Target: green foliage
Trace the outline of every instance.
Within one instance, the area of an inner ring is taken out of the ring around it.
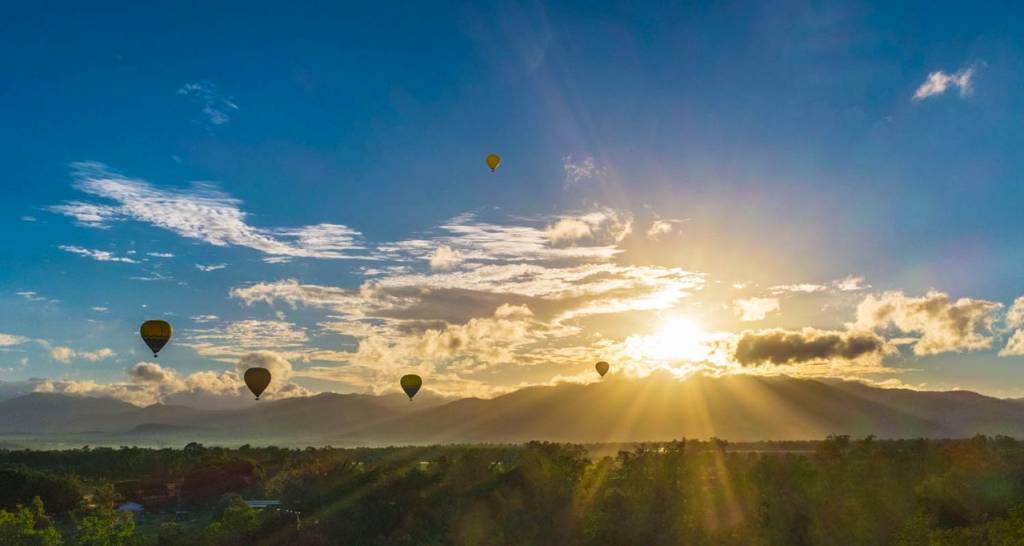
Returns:
[[[39,497],[34,497],[28,507],[19,507],[13,513],[0,509],[0,545],[7,546],[57,546],[62,544],[61,536],[44,512],[44,505]]]
[[[359,449],[245,447],[235,450],[191,444],[186,450],[96,449],[55,452],[0,452],[0,467],[18,469],[11,476],[36,483],[60,483],[70,468],[86,478],[82,489],[90,491],[93,508],[77,515],[66,542],[85,545],[155,544],[161,546],[322,545],[339,543],[369,545],[532,545],[607,546],[620,544],[761,546],[778,545],[1024,545],[1024,443],[1009,438],[885,441],[838,436],[814,443],[763,443],[738,447],[723,441],[683,441],[635,446],[595,459],[581,446],[535,442],[517,446],[448,446]],[[178,501],[191,511],[180,523],[170,523],[171,514],[152,514],[139,526],[112,511],[115,494],[105,475],[92,469],[101,462],[116,471],[116,480],[182,484]],[[0,513],[0,544],[60,544],[60,537],[38,503]],[[281,499],[282,509],[252,509],[239,497]]]
[[[12,509],[19,505],[26,505],[32,502],[34,497],[39,497],[52,512],[61,513],[71,511],[78,507],[82,497],[82,491],[79,481],[73,476],[68,476],[61,474],[41,472],[22,467],[0,468],[0,508]]]
[[[135,524],[130,514],[117,512],[110,508],[103,507],[90,510],[78,518],[75,537],[76,544],[80,546],[129,546],[141,543],[135,533]]]

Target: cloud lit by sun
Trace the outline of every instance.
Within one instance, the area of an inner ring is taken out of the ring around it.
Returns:
[[[632,335],[625,341],[625,355],[635,363],[637,372],[645,374],[661,368],[677,375],[686,375],[699,369],[705,369],[708,363],[719,365],[724,364],[716,350],[719,334],[709,333],[699,324],[691,318],[680,316],[671,316],[664,320],[656,332],[650,335]]]

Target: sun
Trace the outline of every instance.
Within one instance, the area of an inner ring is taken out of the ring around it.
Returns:
[[[665,321],[656,334],[644,338],[641,349],[644,356],[651,359],[660,360],[671,360],[699,361],[708,358],[708,351],[706,343],[707,334],[698,324],[689,318],[681,317],[671,317]]]

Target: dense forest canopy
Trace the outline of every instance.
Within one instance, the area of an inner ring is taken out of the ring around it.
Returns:
[[[521,445],[402,447],[376,449],[207,447],[194,443],[182,449],[92,448],[58,451],[0,450],[0,544],[212,544],[350,544],[411,545],[434,544],[652,544],[1024,544],[1024,442],[1005,437],[977,437],[967,440],[883,440],[837,436],[818,442],[736,446],[717,440],[636,445],[613,456],[599,456],[584,446],[536,442]],[[128,499],[144,505],[144,514],[134,519],[114,508]],[[278,500],[281,505],[259,509],[243,500]]]

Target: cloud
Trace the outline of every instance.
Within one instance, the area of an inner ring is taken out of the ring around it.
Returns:
[[[271,385],[280,385],[287,382],[292,376],[293,370],[291,363],[278,353],[270,351],[260,351],[249,353],[242,356],[235,365],[236,372],[239,378],[243,378],[245,371],[251,368],[265,368],[270,372],[273,379]],[[274,389],[268,388],[268,392],[272,392]]]
[[[803,284],[779,285],[772,286],[768,288],[769,292],[774,295],[778,295],[786,293],[808,293],[825,292],[828,288],[826,285],[810,283],[801,283]]]
[[[231,322],[212,328],[190,330],[184,333],[181,343],[192,348],[202,356],[216,359],[225,362],[233,362],[244,355],[252,352],[273,350],[292,358],[304,358],[304,354],[312,350],[305,347],[309,339],[306,330],[289,322],[276,320],[263,321],[259,320],[244,320]]]
[[[233,99],[220,93],[215,85],[208,81],[202,81],[185,84],[177,90],[177,95],[188,97],[202,105],[202,112],[210,126],[216,126],[225,124],[229,122],[231,113],[239,109]]]
[[[440,245],[434,253],[429,257],[430,267],[433,269],[445,270],[453,268],[463,261],[462,254],[458,251],[453,249],[447,245]]]
[[[94,311],[102,313],[109,311],[109,308],[101,306],[94,306],[90,308]]]
[[[1024,327],[1024,296],[1015,299],[1008,311],[1006,317],[1007,327],[1014,328]]]
[[[993,340],[993,328],[997,312],[1003,307],[1000,303],[976,299],[962,298],[953,302],[947,294],[933,291],[920,298],[907,297],[902,292],[894,291],[875,296],[870,294],[858,305],[856,327],[863,329],[881,329],[891,326],[902,332],[921,334],[913,348],[914,354],[921,356],[953,351],[977,350],[991,347]]]
[[[647,237],[652,240],[656,240],[672,233],[675,229],[674,225],[675,221],[662,219],[655,219],[646,233]]]
[[[90,352],[78,352],[76,353],[78,357],[91,362],[112,358],[116,356],[116,353],[112,350],[108,348],[102,348],[98,350]]]
[[[975,66],[969,66],[959,70],[955,73],[949,74],[943,71],[939,71],[931,72],[923,83],[918,87],[913,96],[913,101],[919,101],[927,98],[945,93],[949,88],[953,87],[958,88],[961,97],[970,95],[972,91],[972,80],[975,73]]]
[[[848,277],[833,282],[833,285],[840,291],[846,292],[849,291],[858,291],[870,288],[870,285],[866,285],[864,277],[854,276],[848,276]]]
[[[36,302],[58,303],[59,300],[48,298],[40,295],[34,291],[20,291],[15,294],[29,301]]]
[[[610,209],[603,209],[577,216],[563,216],[545,230],[552,244],[566,243],[573,244],[586,239],[599,244],[611,244],[620,242],[632,232],[632,216],[627,214],[620,214]]]
[[[226,268],[228,264],[213,264],[211,265],[195,264],[195,267],[199,270],[203,272],[210,272],[220,270]]]
[[[756,298],[734,300],[733,305],[734,313],[742,321],[759,321],[764,319],[770,313],[780,311],[780,304],[777,298]]]
[[[605,168],[597,166],[593,157],[589,156],[584,157],[582,161],[574,162],[572,156],[565,156],[563,159],[563,166],[565,174],[565,180],[567,184],[573,184],[599,177],[604,176],[606,172]]]
[[[461,255],[464,262],[493,262],[608,261],[623,251],[616,244],[628,233],[632,218],[606,208],[581,216],[559,217],[547,220],[547,228],[537,227],[531,220],[515,225],[506,225],[483,221],[471,214],[461,215],[438,227],[441,233],[429,239],[413,239],[381,244],[377,247],[378,258],[395,262],[428,260],[440,244],[448,246]],[[589,225],[593,236],[569,245],[554,244],[566,241],[561,238],[553,241],[550,229],[563,218],[574,218]]]
[[[161,258],[171,258],[175,257],[175,254],[171,253],[157,252],[148,252],[147,255],[152,257]]]
[[[75,356],[75,351],[68,347],[60,346],[53,346],[49,348],[48,352],[51,358],[57,361],[65,364],[70,363],[71,359]]]
[[[254,249],[278,259],[303,258],[344,259],[359,258],[348,252],[364,248],[358,243],[359,233],[343,225],[325,223],[295,228],[259,228],[247,224],[247,214],[239,209],[240,201],[224,194],[209,184],[195,183],[188,189],[173,189],[156,187],[143,180],[128,178],[94,162],[74,163],[75,187],[81,191],[117,203],[108,205],[72,202],[50,207],[51,211],[73,217],[80,225],[103,228],[115,221],[134,220],[173,232],[183,237],[200,240],[215,246],[239,246]],[[68,251],[95,256],[94,251],[80,249]]]
[[[29,340],[24,337],[10,334],[0,333],[0,347],[7,347],[11,346],[18,345]]]
[[[36,222],[37,220],[38,219],[33,216],[27,215],[19,217],[21,220],[27,222]]]
[[[791,331],[776,329],[757,331],[747,331],[740,334],[733,355],[734,360],[744,366],[777,365],[832,362],[836,360],[849,361],[864,358],[879,358],[887,352],[885,340],[876,334],[868,331],[853,332],[824,331],[805,327],[802,331]]]
[[[1024,329],[1019,329],[1014,332],[1008,340],[1004,348],[999,352],[999,356],[1007,357],[1010,356],[1024,356]]]
[[[194,322],[199,323],[205,323],[215,321],[219,318],[217,315],[207,314],[205,315],[194,315],[189,318]]]
[[[98,261],[117,262],[135,264],[140,263],[132,258],[117,256],[107,251],[88,249],[71,245],[58,245],[60,249],[70,253],[76,254],[93,259]]]

